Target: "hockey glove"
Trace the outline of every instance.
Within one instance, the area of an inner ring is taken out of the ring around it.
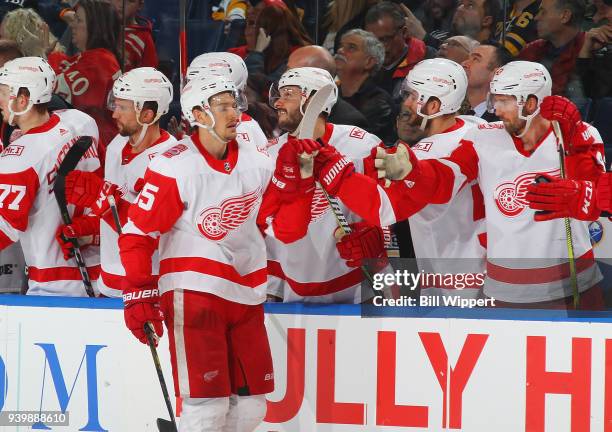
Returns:
[[[410,149],[405,144],[401,143],[395,147],[387,149],[377,147],[376,159],[374,163],[377,170],[378,170],[378,179],[386,178],[385,185],[387,186],[391,185],[389,180],[402,180],[411,173],[413,169],[413,165],[412,161],[417,159],[416,158]]]
[[[321,148],[315,158],[314,170],[315,176],[320,183],[322,187],[329,195],[333,196],[337,195],[341,187],[343,178],[350,176],[355,170],[354,163],[341,154],[332,146],[327,145]]]
[[[589,181],[579,181],[567,179],[559,179],[544,174],[540,174],[548,182],[541,182],[529,185],[526,199],[529,203],[529,207],[542,212],[536,212],[533,218],[537,221],[546,221],[551,219],[568,217],[580,220],[595,220],[599,216],[600,211],[595,204],[594,187],[593,183]]]
[[[74,217],[70,225],[60,225],[56,232],[56,240],[60,246],[65,260],[68,260],[74,256],[74,246],[71,240],[77,238],[81,248],[92,245],[99,246],[100,230],[100,218],[96,216],[91,215],[87,216]]]
[[[272,179],[272,183],[280,193],[281,199],[287,203],[307,193],[314,191],[315,185],[314,178],[311,174],[308,178],[303,178],[301,172],[301,160],[302,156],[308,158],[321,146],[316,141],[308,140],[299,140],[290,138],[282,147],[279,152],[276,163],[276,168]]]
[[[571,155],[577,153],[587,151],[595,142],[594,137],[589,133],[587,125],[583,123],[578,109],[574,103],[565,97],[555,95],[545,97],[540,106],[540,115],[547,120],[558,122],[562,133],[566,151]]]
[[[373,263],[372,271],[376,272],[383,268],[387,265],[388,261],[384,244],[384,237],[382,229],[378,226],[370,225],[364,222],[358,222],[350,225],[352,232],[341,237],[335,245],[342,259],[346,261],[347,266],[352,267],[360,267],[365,264],[364,260],[372,260],[367,262],[368,264]],[[334,234],[337,239],[341,234],[341,229],[337,228]]]
[[[69,173],[66,177],[66,200],[70,203],[78,206],[91,208],[94,214],[101,216],[109,210],[108,196],[113,195],[116,201],[120,200],[121,195],[116,185],[102,179],[94,173],[75,170]]]
[[[159,303],[159,290],[151,285],[140,288],[132,286],[126,283],[123,288],[124,318],[127,327],[139,341],[145,344],[148,343],[144,327],[145,323],[149,320],[152,324],[158,337],[163,336],[163,326],[164,316]]]

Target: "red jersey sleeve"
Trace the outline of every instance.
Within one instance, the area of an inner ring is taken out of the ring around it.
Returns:
[[[35,200],[40,185],[38,176],[36,172],[32,167],[26,170],[18,173],[0,173],[0,249],[3,249],[18,240],[19,234],[25,231],[28,226],[29,214]]]
[[[263,196],[257,219],[257,223],[263,234],[271,235],[284,243],[290,243],[298,240],[304,237],[307,232],[311,217],[311,208],[314,191],[306,194],[299,198],[288,203],[280,200],[279,193],[275,187],[269,186]]]

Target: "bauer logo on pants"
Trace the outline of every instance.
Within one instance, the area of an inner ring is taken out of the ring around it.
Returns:
[[[218,206],[209,207],[203,210],[197,217],[195,221],[198,229],[203,236],[213,241],[219,241],[226,237],[230,231],[236,229],[246,221],[255,207],[261,196],[261,187],[244,195],[236,197],[232,197],[225,200]]]

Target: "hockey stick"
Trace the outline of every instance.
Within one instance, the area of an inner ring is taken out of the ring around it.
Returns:
[[[72,221],[68,210],[65,192],[65,178],[69,172],[74,170],[81,158],[90,147],[93,141],[92,137],[88,136],[81,136],[68,151],[59,166],[53,189],[55,196],[61,215],[62,220],[65,225],[70,225]],[[80,250],[77,238],[70,238],[68,239],[73,245],[74,257],[81,275],[86,293],[90,297],[95,297],[92,285],[88,274],[86,265]]]
[[[160,418],[157,419],[157,424],[159,432],[177,432],[176,422],[163,372],[155,344],[156,335],[151,322],[147,321],[144,326],[144,328],[153,359],[155,367],[163,394],[165,403],[169,413],[171,421]],[[118,234],[122,235],[122,228],[115,200],[113,196],[109,195],[107,199],[111,210]]]
[[[187,0],[179,0],[179,56],[180,88],[181,92],[184,87],[187,70],[187,62],[186,27],[186,17],[187,9],[186,4]]]
[[[146,334],[149,345],[162,391],[167,409],[170,416],[171,421],[159,418],[157,420],[157,425],[160,432],[177,432],[176,422],[163,372],[155,343],[157,336],[151,322],[147,321],[144,325],[144,330]]]
[[[568,254],[570,273],[570,279],[572,290],[574,310],[579,309],[580,297],[577,281],[577,275],[572,234],[571,223],[569,218],[565,216],[564,221]],[[561,178],[566,179],[565,162],[565,146],[562,133],[558,122],[553,120],[552,122],[553,130],[558,142],[558,149],[560,165]]]
[[[314,95],[310,97],[308,105],[298,128],[298,139],[313,139],[315,130],[316,122],[326,102],[333,90],[332,84],[327,84],[319,89]],[[344,234],[350,234],[352,231],[340,207],[338,200],[334,197],[330,197],[325,190],[321,188],[329,204],[336,219],[338,225]],[[361,270],[368,281],[372,284],[374,279],[365,266],[361,266]]]

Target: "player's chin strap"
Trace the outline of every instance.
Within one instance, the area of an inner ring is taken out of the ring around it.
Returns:
[[[28,106],[23,111],[19,112],[14,112],[12,108],[12,100],[8,105],[9,116],[8,123],[11,126],[15,126],[14,121],[15,116],[20,115],[26,114],[32,107],[34,105],[32,101],[30,99],[28,102]]]
[[[135,106],[136,110],[136,119],[137,123],[141,126],[141,131],[137,140],[133,144],[130,139],[129,143],[132,147],[136,147],[143,141],[149,126],[155,124],[156,120],[157,122],[162,115],[157,112],[155,117],[151,123],[142,123],[140,120],[140,116],[142,108]],[[136,101],[135,104],[136,106]]]
[[[540,111],[540,107],[538,106],[536,110],[531,114],[527,116],[523,115],[524,102],[523,104],[519,105],[519,112],[518,117],[521,119],[526,121],[525,128],[524,126],[523,132],[521,132],[518,136],[517,134],[517,138],[521,138],[526,134],[529,129],[530,126],[533,119]]]
[[[213,114],[210,110],[210,109],[205,108],[204,110],[209,116],[212,120],[212,125],[206,125],[197,121],[196,121],[191,125],[198,127],[206,129],[211,135],[222,143],[226,144],[230,141],[228,140],[222,139],[216,132],[214,129],[215,123],[216,125],[216,120]]]

